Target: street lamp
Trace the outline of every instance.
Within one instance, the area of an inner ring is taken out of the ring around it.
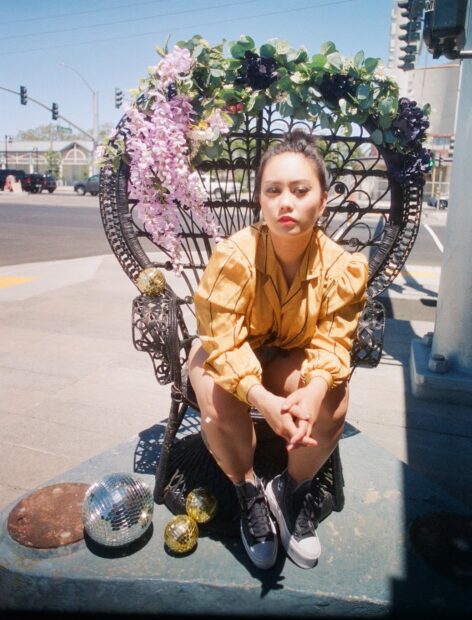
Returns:
[[[4,136],[5,142],[5,169],[8,169],[8,146],[9,142],[11,144],[13,140],[12,136],[10,135],[5,134]]]
[[[60,66],[67,68],[74,72],[83,82],[92,93],[92,108],[93,128],[92,132],[93,138],[93,153],[94,155],[98,142],[98,130],[99,122],[98,99],[98,94],[92,87],[89,83],[78,70],[61,61]]]

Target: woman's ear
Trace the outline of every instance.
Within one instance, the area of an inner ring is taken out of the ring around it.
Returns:
[[[318,218],[322,216],[326,206],[328,197],[328,193],[329,192],[325,191],[322,193],[322,197],[318,215]]]

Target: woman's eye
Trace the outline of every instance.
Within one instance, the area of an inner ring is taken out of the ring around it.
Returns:
[[[308,188],[302,187],[298,187],[300,188],[295,188],[295,190],[294,190],[296,194],[304,195],[305,194],[308,192]]]
[[[276,193],[278,192],[278,188],[274,187],[270,187],[266,189],[266,192],[269,193]]]

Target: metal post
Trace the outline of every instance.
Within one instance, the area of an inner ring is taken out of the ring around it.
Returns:
[[[463,60],[459,99],[456,136],[451,176],[445,249],[442,265],[435,328],[432,338],[412,341],[411,370],[413,393],[420,398],[472,404],[472,254],[472,218],[470,196],[471,181],[470,176],[470,162],[472,158],[472,124],[470,120],[470,103],[472,99],[472,60]],[[469,4],[467,43],[472,44],[472,11]]]

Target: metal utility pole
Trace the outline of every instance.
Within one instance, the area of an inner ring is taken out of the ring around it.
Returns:
[[[472,99],[472,69],[471,52],[467,52],[460,56],[467,59],[463,61],[459,98],[457,123],[450,189],[445,248],[442,266],[435,327],[433,334],[428,334],[421,340],[416,338],[412,343],[410,365],[413,393],[420,398],[468,404],[472,404],[472,230],[470,163],[472,159],[472,124],[470,120],[470,103]],[[472,10],[469,2],[469,9],[466,33],[466,46],[472,48]]]
[[[98,94],[80,72],[76,69],[67,64],[62,62],[60,65],[73,71],[83,82],[86,86],[92,93],[92,122],[93,130],[92,128],[93,144],[93,158],[95,153],[98,142],[99,120],[99,103]],[[93,172],[95,172],[94,167],[94,162],[92,158],[92,164]]]
[[[6,134],[4,135],[5,143],[5,169],[8,169],[8,143],[12,143],[12,136]]]

